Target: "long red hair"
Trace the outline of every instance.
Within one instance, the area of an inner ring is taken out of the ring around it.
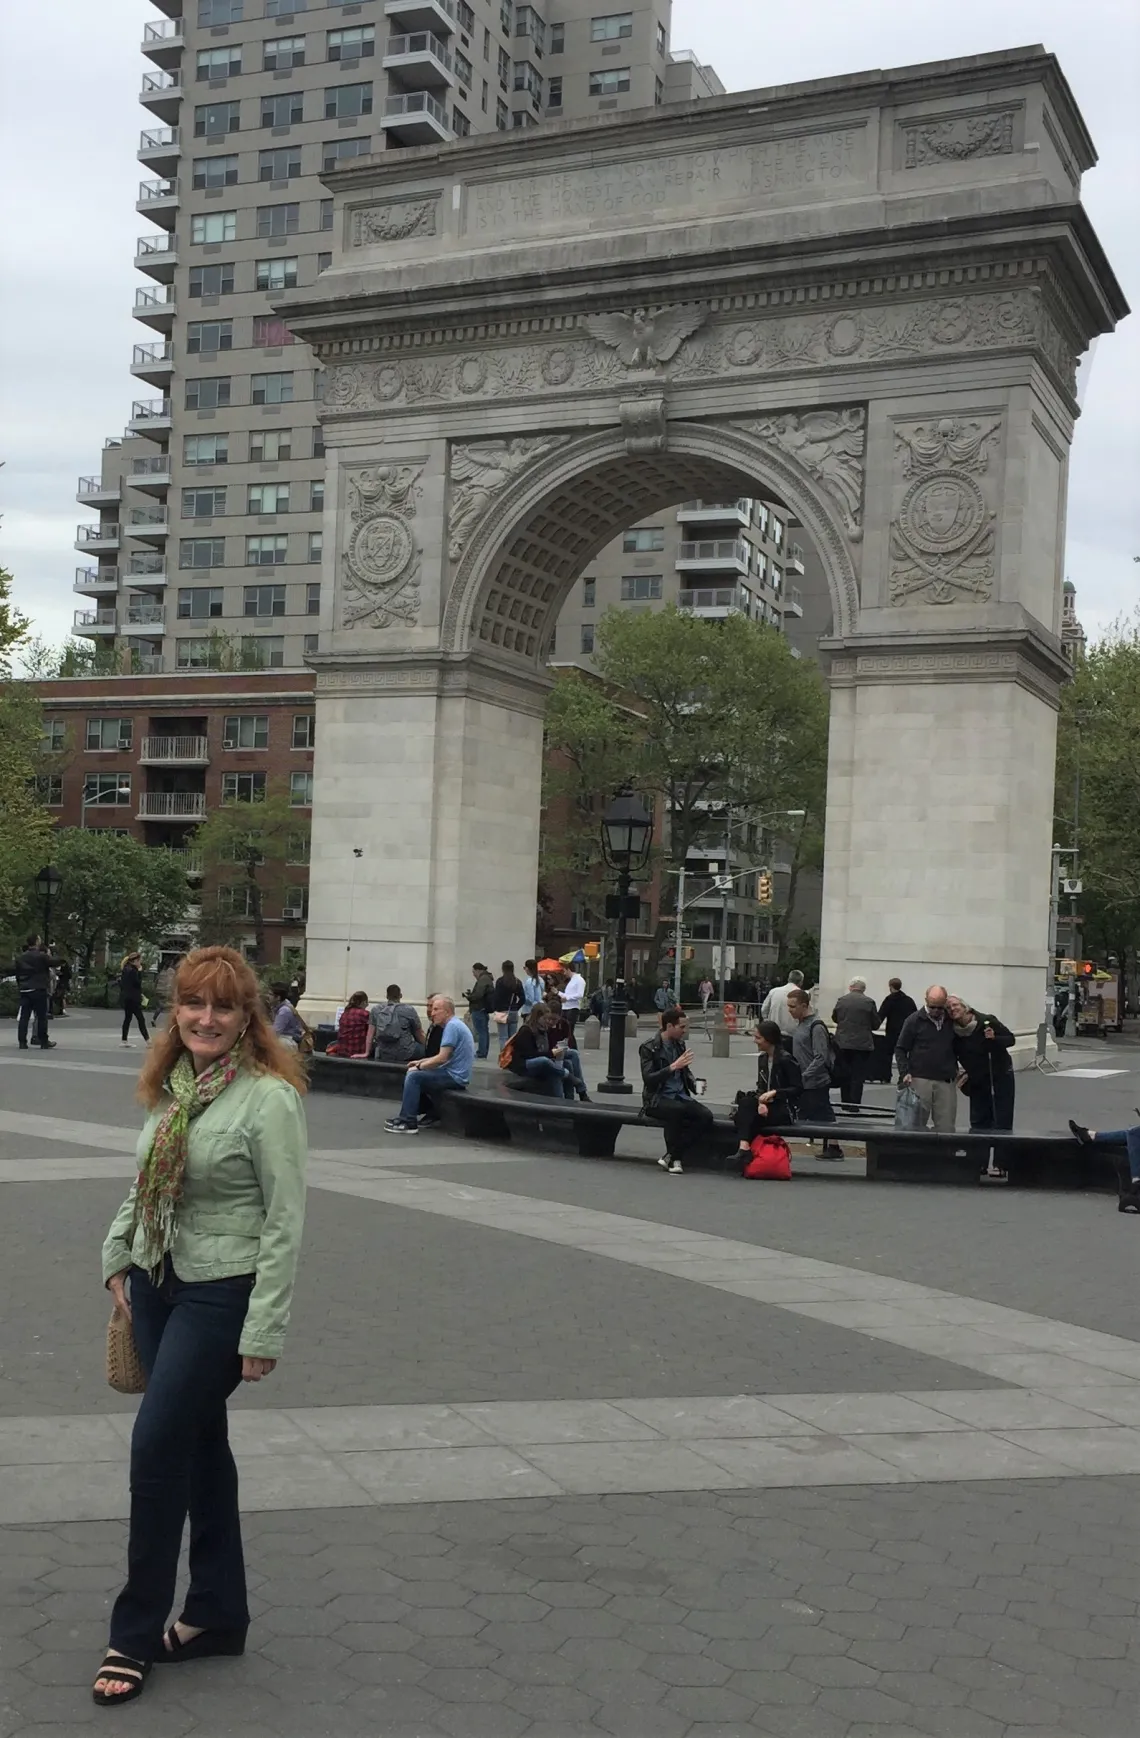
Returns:
[[[300,1055],[280,1041],[267,1018],[257,977],[242,956],[229,947],[213,946],[191,951],[179,964],[171,990],[169,1016],[166,1028],[155,1035],[140,1073],[137,1096],[148,1109],[154,1109],[164,1097],[164,1083],[185,1047],[174,1015],[178,1004],[192,994],[241,1008],[248,1024],[240,1044],[242,1067],[254,1074],[269,1074],[284,1079],[300,1093],[307,1091],[307,1081]]]

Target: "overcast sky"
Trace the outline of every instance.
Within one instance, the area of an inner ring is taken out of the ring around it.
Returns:
[[[74,525],[92,516],[73,501],[77,475],[97,473],[103,438],[122,432],[132,397],[152,392],[128,374],[132,344],[153,336],[132,320],[134,239],[149,227],[134,209],[137,184],[146,174],[135,159],[138,133],[154,119],[136,101],[144,63],[139,52],[143,22],[158,15],[142,0],[52,0],[50,6],[0,3],[0,94],[4,260],[0,292],[0,503],[4,509],[0,562],[15,572],[17,601],[51,640],[63,639],[73,611]],[[1085,178],[1084,200],[1130,302],[1140,306],[1140,252],[1137,75],[1140,70],[1140,5],[1128,0],[955,0],[952,5],[903,7],[898,0],[805,0],[790,6],[763,0],[674,0],[672,41],[716,67],[728,88],[750,88],[1043,42],[1058,55],[1100,152],[1100,165]],[[1098,347],[1073,451],[1066,570],[1078,587],[1080,615],[1092,632],[1134,607],[1140,588],[1140,453],[1140,318],[1135,316]]]

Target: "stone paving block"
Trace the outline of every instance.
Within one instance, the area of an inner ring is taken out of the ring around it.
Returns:
[[[801,1435],[743,1443],[726,1439],[693,1440],[692,1450],[721,1468],[740,1486],[762,1484],[766,1486],[847,1483],[869,1484],[898,1482],[905,1475],[876,1451],[868,1452],[841,1438],[822,1435]],[[875,1438],[874,1442],[896,1440]]]
[[[907,1477],[915,1480],[948,1479],[1057,1477],[1064,1464],[1040,1451],[1033,1451],[1003,1437],[983,1432],[942,1432],[912,1436],[868,1434],[860,1437],[860,1443],[866,1451],[888,1462]]]
[[[649,1442],[543,1445],[527,1448],[527,1459],[564,1489],[599,1492],[707,1490],[711,1486],[730,1487],[734,1481],[728,1471],[711,1469],[708,1461],[694,1453],[694,1447],[664,1441]]]

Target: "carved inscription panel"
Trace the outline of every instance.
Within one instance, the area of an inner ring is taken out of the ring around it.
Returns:
[[[600,163],[555,174],[524,175],[507,181],[473,182],[467,191],[467,230],[474,237],[501,236],[551,226],[574,229],[609,220],[661,219],[693,209],[746,207],[758,201],[795,197],[833,197],[868,178],[870,157],[866,126],[860,124],[782,137],[722,149],[635,158],[622,163]]]

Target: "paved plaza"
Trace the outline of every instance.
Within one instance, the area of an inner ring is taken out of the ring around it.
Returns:
[[[1134,1738],[1140,1726],[1140,1351],[1135,1300],[1139,1226],[1104,1195],[1044,1195],[862,1184],[857,1159],[781,1187],[698,1173],[674,1180],[647,1163],[591,1161],[437,1138],[384,1136],[384,1103],[317,1096],[308,1101],[313,1158],[307,1235],[287,1354],[277,1373],[233,1403],[255,1620],[246,1657],[156,1672],[141,1703],[105,1717],[88,1696],[124,1563],[130,1401],[104,1386],[98,1246],[131,1171],[138,1051],[123,1054],[110,1015],[80,1012],[58,1026],[51,1056],[0,1050],[0,1738],[64,1738],[102,1720],[169,1738],[583,1738]],[[1140,1051],[1117,1041],[1065,1050],[1059,1077],[1020,1076],[1019,1125],[1063,1129],[1066,1116],[1123,1121],[1140,1093]],[[750,1074],[744,1055],[703,1067],[715,1105]],[[649,1159],[659,1137],[635,1130],[624,1149]]]

